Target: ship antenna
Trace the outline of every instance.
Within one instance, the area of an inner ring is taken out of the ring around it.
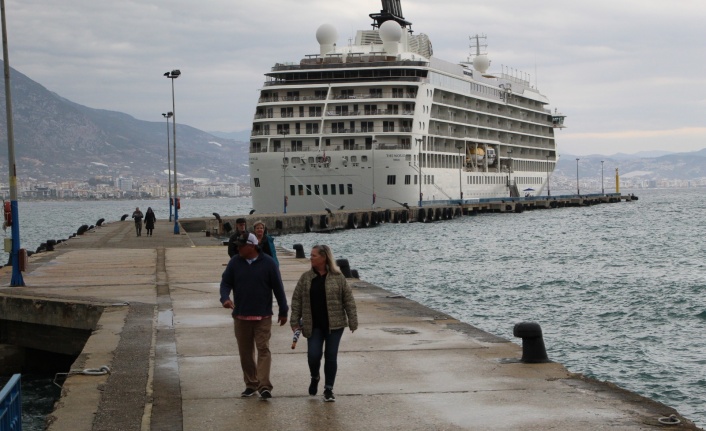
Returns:
[[[401,5],[401,0],[381,0],[383,9],[378,13],[368,14],[374,21],[372,25],[373,29],[378,28],[385,22],[391,20],[395,20],[402,28],[407,28],[410,33],[412,32],[411,23],[404,18]]]

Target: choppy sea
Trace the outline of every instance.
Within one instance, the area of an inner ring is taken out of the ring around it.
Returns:
[[[429,224],[413,223],[407,225],[385,224],[372,229],[345,230],[330,234],[300,234],[277,237],[275,243],[288,248],[299,242],[307,249],[320,242],[331,246],[337,258],[346,258],[365,280],[453,316],[476,327],[521,344],[511,335],[515,322],[532,321],[541,324],[549,358],[565,365],[569,370],[612,383],[669,405],[702,427],[706,427],[706,298],[706,192],[702,189],[634,190],[640,200],[587,207],[532,211],[516,214],[485,214]],[[94,224],[100,218],[116,220],[136,207],[152,206],[160,219],[168,217],[166,201],[103,201],[95,202],[20,202],[20,217],[23,246],[31,251],[47,240],[66,238],[82,224]],[[227,199],[182,200],[181,218],[209,216],[215,211],[225,217],[250,211],[249,198]]]

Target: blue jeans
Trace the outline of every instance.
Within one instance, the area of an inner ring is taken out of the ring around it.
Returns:
[[[314,378],[320,375],[319,371],[322,357],[325,359],[324,368],[325,384],[324,389],[333,389],[334,384],[337,371],[337,357],[340,341],[344,331],[344,327],[327,333],[315,327],[307,341],[307,352],[308,364],[310,369],[311,377]]]

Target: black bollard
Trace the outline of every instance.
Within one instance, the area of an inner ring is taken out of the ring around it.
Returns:
[[[336,263],[339,267],[342,273],[345,277],[346,278],[353,278],[348,260],[346,259],[336,259]]]
[[[96,226],[101,226],[102,224],[105,220],[104,218],[100,218],[96,223]]]
[[[293,247],[296,252],[296,258],[306,258],[302,244],[294,244],[294,246]]]
[[[541,363],[550,362],[548,358],[543,340],[541,328],[539,324],[532,322],[522,322],[515,325],[513,331],[513,335],[522,339],[523,354],[522,355],[521,362],[526,363]]]
[[[122,215],[120,220],[123,221],[125,221],[128,216],[128,214],[123,214],[125,215]]]
[[[56,245],[57,241],[52,239],[53,240],[47,240],[46,245],[46,251],[54,251],[54,246]]]
[[[82,235],[88,230],[89,226],[87,225],[83,225],[79,227],[76,233],[78,234],[76,235]]]
[[[352,278],[359,279],[360,279],[358,271],[359,270],[353,269],[351,271]]]

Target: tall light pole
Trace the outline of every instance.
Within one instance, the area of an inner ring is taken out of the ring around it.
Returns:
[[[547,196],[549,197],[551,196],[550,191],[550,182],[549,171],[550,173],[549,155],[546,156],[547,162]]]
[[[422,188],[422,166],[421,151],[422,141],[424,141],[420,138],[416,138],[416,142],[418,146],[418,160],[419,186],[419,208],[423,207],[422,206],[423,199]]]
[[[461,150],[464,146],[464,143],[457,142],[456,145],[457,150],[458,148],[459,162],[459,188],[460,198],[461,202],[463,200],[462,181],[462,177],[463,161],[460,154]]]
[[[177,182],[176,141],[176,120],[175,109],[174,86],[174,80],[180,76],[181,72],[177,69],[176,69],[169,72],[164,73],[164,76],[171,79],[172,95],[173,108],[172,113],[173,117],[172,121],[173,125],[173,148],[174,182],[174,234],[180,234],[178,219],[178,191]]]
[[[604,162],[602,159],[601,164],[601,178],[602,190],[602,194],[605,194],[604,189]]]
[[[576,158],[577,166],[576,164],[577,170],[576,168],[577,180],[577,195],[581,196],[580,195],[579,178],[579,158]]]
[[[172,188],[171,177],[171,157],[169,131],[169,119],[173,116],[173,112],[170,112],[161,114],[166,118],[167,126],[167,139],[168,161],[168,184],[169,206],[169,221],[172,222],[172,191],[171,186]]]
[[[288,133],[286,129],[282,128],[281,133],[283,137],[282,146],[284,154],[282,163],[283,169],[283,213],[286,214],[287,210],[288,203],[286,193],[286,166],[285,162],[286,156],[286,137]]]
[[[508,148],[507,153],[509,162],[508,165],[508,188],[509,190],[511,186],[511,182],[512,162],[512,157],[511,159],[512,150]],[[512,194],[510,191],[510,196],[512,196]]]
[[[2,38],[4,66],[4,78],[6,101],[7,133],[8,137],[8,158],[9,172],[11,217],[10,221],[11,225],[12,241],[11,255],[12,267],[11,286],[25,286],[20,269],[19,255],[20,245],[19,218],[19,213],[17,199],[17,178],[14,148],[14,138],[12,108],[10,86],[10,72],[8,52],[7,31],[5,12],[5,4],[4,0],[0,0],[0,4],[2,31]]]

